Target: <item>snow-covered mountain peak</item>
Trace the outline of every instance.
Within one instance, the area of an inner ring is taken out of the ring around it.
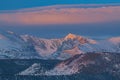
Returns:
[[[70,33],[65,37],[65,40],[72,39],[72,40],[78,37],[74,34]]]
[[[98,41],[94,40],[81,36],[70,33],[64,38],[66,41],[69,40],[77,41],[82,44],[88,43],[92,44],[96,44],[97,42]]]
[[[66,37],[58,39],[47,39],[36,37],[29,35],[20,35],[16,33],[10,31],[6,31],[8,32],[2,33],[0,35],[0,52],[0,56],[4,54],[4,55],[11,56],[11,55],[16,57],[17,54],[19,58],[19,54],[21,55],[26,54],[24,55],[29,55],[28,57],[32,55],[39,56],[40,58],[47,59],[67,59],[77,54],[79,54],[89,52],[120,52],[120,37],[108,39],[109,40],[98,41],[100,40],[95,40],[81,36],[69,33]],[[15,54],[8,54],[10,53],[8,52],[13,53],[13,50]]]
[[[67,42],[67,40],[77,41],[82,44],[83,44],[87,42],[87,38],[85,38],[81,36],[70,33],[64,38]]]

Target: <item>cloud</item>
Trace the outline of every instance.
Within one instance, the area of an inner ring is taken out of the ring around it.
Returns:
[[[4,13],[0,13],[0,23],[8,24],[13,25],[41,25],[58,24],[79,24],[96,23],[107,22],[116,21],[120,21],[120,6],[109,6],[101,7],[97,6],[97,7],[92,6],[92,7],[90,6],[87,8],[82,7],[78,5],[76,6],[70,5],[72,6],[68,5],[70,6],[58,6],[46,7],[34,8],[18,10],[3,12]]]

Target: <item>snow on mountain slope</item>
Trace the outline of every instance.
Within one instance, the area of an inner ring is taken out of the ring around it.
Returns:
[[[96,41],[91,39],[85,38],[81,36],[76,35],[69,33],[71,34],[69,34],[63,38],[59,39],[44,39],[31,36],[27,35],[23,35],[21,36],[25,42],[27,42],[33,45],[35,49],[41,57],[45,59],[50,59],[48,58],[53,59],[65,59],[69,58],[74,55],[84,53],[84,52],[79,49],[79,45],[88,44],[86,43],[93,44],[97,43]]]
[[[85,66],[89,63],[95,63],[91,61],[89,61],[89,60],[85,62],[84,60],[83,62],[84,57],[83,59],[84,55],[75,55],[74,57],[67,60],[63,62],[58,65],[52,70],[46,72],[45,74],[48,75],[69,75],[73,74],[78,73],[79,70],[83,68],[83,66]]]
[[[18,75],[38,75],[36,76],[44,75],[49,76],[62,75],[66,75],[81,74],[94,74],[92,75],[99,74],[103,74],[105,73],[110,74],[116,76],[120,77],[119,76],[120,74],[119,70],[120,72],[120,54],[116,53],[87,53],[85,54],[79,54],[72,57],[59,63],[56,66],[49,70],[45,70],[40,66],[38,65],[40,64],[34,64],[27,69],[19,73]]]
[[[20,36],[13,32],[7,31],[9,32],[2,33],[1,36],[2,34],[2,38],[0,40],[0,56],[4,57],[2,56],[4,56],[8,58],[14,58],[12,59],[21,58],[19,59],[24,58],[38,57],[38,56],[35,51],[34,49],[35,48],[30,45],[24,42],[22,38]]]
[[[25,71],[18,73],[18,75],[43,75],[45,71],[45,69],[41,66],[42,65],[38,63],[34,63],[34,64],[25,70]]]
[[[72,49],[70,50],[64,50],[64,53],[68,53],[72,55],[83,53],[84,52],[81,52],[77,46]]]
[[[75,55],[78,54],[84,53],[85,52],[78,47],[81,46],[82,46],[86,44],[95,44],[98,42],[96,41],[91,39],[85,38],[85,37],[73,34],[69,33],[71,34],[67,34],[69,35],[65,36],[65,38],[63,38],[62,44],[58,47],[57,51],[52,55],[59,58],[60,59],[64,59],[62,60],[66,59],[70,58],[70,57]]]
[[[26,41],[24,42],[27,42],[33,45],[36,51],[41,57],[45,58],[49,58],[57,49],[62,43],[62,39],[49,39],[51,40],[47,39],[44,39],[31,36],[26,35],[24,36],[23,34],[22,38]]]
[[[1,34],[0,35],[0,55],[3,56],[3,55],[7,56],[11,58],[21,58],[21,56],[25,58],[25,57],[30,58],[30,57],[33,58],[37,56],[38,58],[47,59],[60,59],[64,60],[69,58],[77,54],[79,54],[89,52],[114,52],[119,53],[120,51],[120,38],[113,38],[105,40],[95,40],[91,39],[81,36],[69,33],[68,35],[63,38],[57,39],[45,39],[32,36],[28,35],[19,35],[13,32],[9,31],[7,33]]]
[[[65,40],[67,40],[65,41],[70,40],[77,41],[82,44],[89,43],[93,44],[97,43],[95,40],[89,39],[82,36],[77,35],[69,33],[64,39]]]
[[[114,53],[88,53],[86,54],[76,55],[73,57],[69,59],[64,61],[59,64],[53,69],[49,71],[45,72],[45,75],[66,75],[79,74],[83,73],[86,74],[84,73],[95,74],[93,73],[97,74],[106,72],[111,74],[114,75],[112,74],[119,76],[120,74],[120,66],[119,68],[114,66],[117,66],[115,65],[119,66],[120,61],[119,56],[120,58],[120,54]]]
[[[8,50],[16,48],[20,48],[20,45],[10,39],[9,38],[10,34],[7,34],[7,37],[6,35],[2,35],[1,33],[2,38],[1,36],[0,43],[0,48],[1,52],[3,50]]]
[[[81,46],[82,45],[79,46],[80,50],[82,50],[84,52],[115,52],[119,53],[120,51],[120,47],[119,49],[118,45],[112,44],[114,43],[107,41],[109,40],[103,40],[99,41],[95,44],[85,44]]]

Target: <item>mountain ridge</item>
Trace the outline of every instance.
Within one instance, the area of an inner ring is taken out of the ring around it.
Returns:
[[[63,38],[53,39],[46,39],[32,36],[28,35],[19,35],[13,32],[9,31],[6,31],[8,32],[4,34],[0,34],[0,44],[4,46],[0,46],[0,56],[4,56],[4,55],[14,59],[15,58],[34,58],[51,59],[60,59],[64,60],[69,58],[77,54],[85,53],[90,52],[115,52],[120,53],[120,38],[118,37],[116,37],[104,40],[95,40],[81,36],[70,33],[64,37]],[[15,54],[12,53],[14,52]]]

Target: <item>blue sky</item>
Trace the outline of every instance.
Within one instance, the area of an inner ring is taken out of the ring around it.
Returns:
[[[30,34],[35,36],[39,36],[44,38],[57,38],[62,37],[68,34],[68,33],[72,33],[85,36],[89,36],[95,38],[105,38],[109,37],[120,36],[120,0],[0,0],[0,27],[0,32],[9,30],[17,33],[24,34]],[[116,5],[117,2],[117,6],[116,7],[112,5],[108,6],[110,7],[103,8],[102,6],[98,8],[88,8],[90,9],[85,8],[81,9],[82,8],[77,8],[70,4],[84,4],[84,6],[87,6],[87,4],[97,4],[95,5],[103,4],[103,6],[107,4],[114,4]],[[41,7],[46,10],[44,10],[36,9],[35,7]],[[67,9],[64,9],[65,6],[62,5],[70,5]],[[50,9],[50,7],[45,8],[43,7],[42,6],[52,6]],[[60,5],[62,6],[53,6],[51,5]],[[17,12],[16,11],[20,9],[22,10]],[[55,7],[58,7],[62,9],[58,9]],[[4,13],[4,11],[2,10],[4,10],[8,11]],[[59,14],[59,16],[56,16],[56,14]],[[46,25],[44,25],[40,23],[44,23]],[[32,9],[27,9],[27,8],[31,8]],[[26,8],[25,10],[22,8]],[[32,12],[37,11],[34,13]],[[8,14],[11,13],[12,11],[12,14]],[[3,13],[1,13],[2,11],[3,11]],[[21,14],[18,13],[20,12]],[[22,11],[23,9],[23,13]],[[67,12],[67,16],[66,14]],[[49,16],[49,20],[48,18]]]
[[[99,4],[114,3],[120,3],[120,0],[0,0],[0,10],[11,10],[24,8],[28,8],[42,6],[56,5],[61,4]]]

